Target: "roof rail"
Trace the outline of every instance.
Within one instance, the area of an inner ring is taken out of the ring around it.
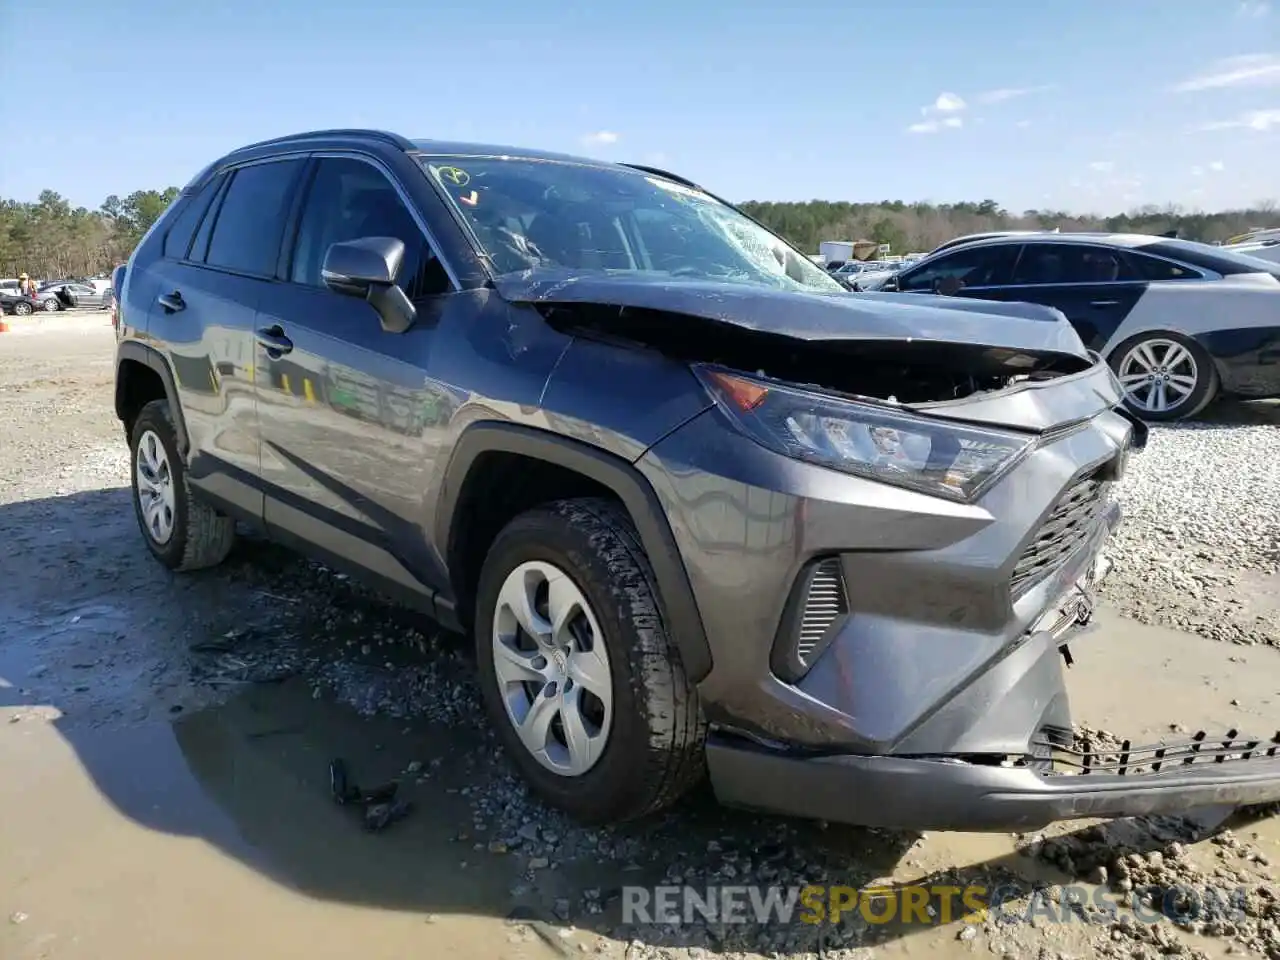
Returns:
[[[412,141],[398,134],[382,130],[353,128],[337,128],[302,132],[261,141],[241,147],[236,152],[260,147],[287,144],[291,142],[323,138],[342,137],[374,139],[403,150],[413,150],[415,146]]]
[[[688,179],[659,168],[646,165],[630,163],[624,163],[620,165],[627,167],[643,172],[662,177],[693,189],[702,190],[703,188],[696,183]]]

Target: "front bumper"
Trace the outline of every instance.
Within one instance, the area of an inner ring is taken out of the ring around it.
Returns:
[[[715,740],[708,744],[708,763],[717,796],[724,803],[794,816],[885,828],[995,832],[1030,831],[1060,820],[1177,814],[1212,805],[1247,805],[1280,800],[1280,757],[1274,757],[1274,746],[1248,757],[1188,766],[1182,760],[1157,772],[1066,775],[1040,772],[1030,767],[997,767],[952,760],[873,756],[798,758],[755,747]]]

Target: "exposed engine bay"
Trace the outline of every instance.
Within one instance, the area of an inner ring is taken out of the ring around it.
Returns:
[[[562,332],[625,346],[653,349],[679,361],[711,363],[854,398],[867,398],[905,404],[944,402],[1004,389],[1024,380],[1046,380],[1083,371],[1093,365],[1089,359],[1056,351],[1040,351],[920,338],[804,339],[677,311],[582,302],[545,302],[536,304],[549,324]]]

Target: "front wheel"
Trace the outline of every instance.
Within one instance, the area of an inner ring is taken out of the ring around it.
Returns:
[[[13,306],[13,311],[16,316],[27,316],[32,314],[33,309],[30,303],[23,301],[18,301]]]
[[[41,303],[41,309],[45,312],[57,312],[61,309],[61,305],[56,297],[52,297],[45,300]]]
[[[485,561],[477,593],[476,636],[480,685],[489,717],[514,764],[540,798],[585,823],[618,822],[638,818],[672,804],[703,776],[705,728],[695,690],[684,672],[677,647],[668,635],[651,570],[629,516],[610,500],[580,499],[556,502],[518,516],[498,535]]]
[[[1144,420],[1159,422],[1176,421],[1197,415],[1213,400],[1218,391],[1218,376],[1211,357],[1197,342],[1181,335],[1168,332],[1139,334],[1120,344],[1111,354],[1110,362],[1125,393],[1125,404]]]

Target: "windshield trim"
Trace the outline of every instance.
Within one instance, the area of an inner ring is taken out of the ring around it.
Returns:
[[[514,154],[486,153],[438,153],[421,150],[408,154],[418,165],[433,191],[466,237],[492,286],[496,279],[510,273],[499,270],[496,262],[479,238],[471,224],[430,170],[430,163],[449,163],[459,160],[506,160],[526,163],[614,171],[644,179],[661,180],[683,190],[695,192],[729,209],[773,238],[800,259],[810,264],[825,275],[830,276],[794,244],[732,203],[702,187],[664,171],[625,164],[572,158],[566,159]],[[831,278],[842,289],[843,285]],[[834,290],[817,292],[839,292]]]

